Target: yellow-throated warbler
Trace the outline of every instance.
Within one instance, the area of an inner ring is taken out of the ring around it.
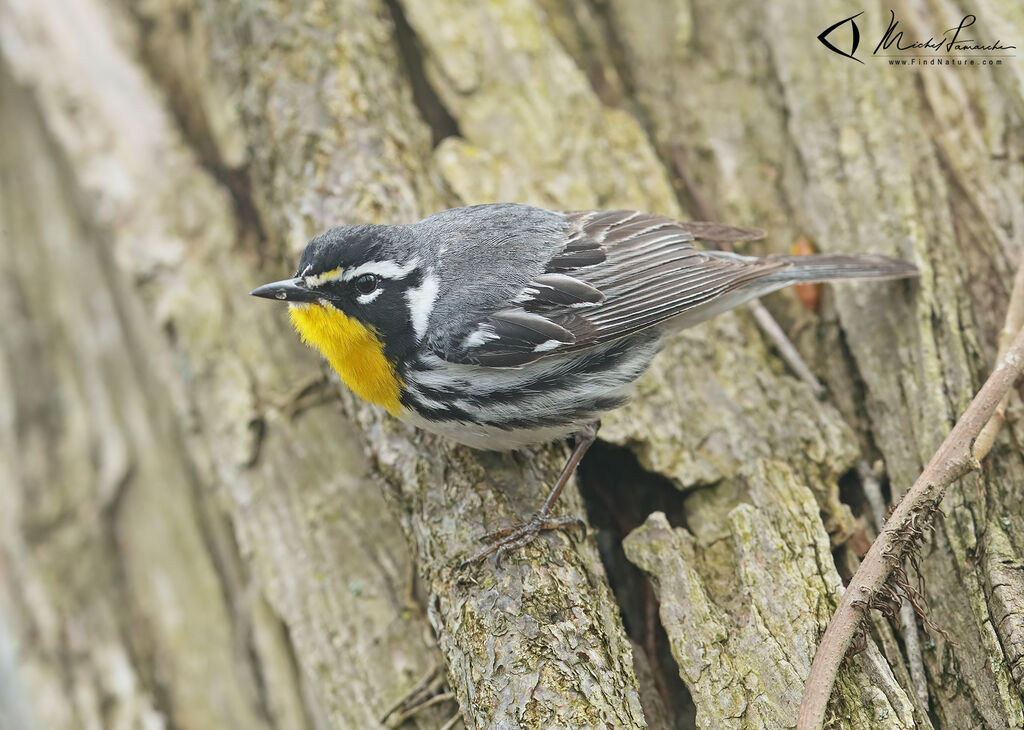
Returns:
[[[479,449],[503,450],[575,436],[575,449],[540,511],[524,524],[488,535],[490,545],[473,559],[524,544],[540,531],[567,524],[549,512],[596,433],[600,414],[625,402],[630,385],[646,370],[666,334],[696,324],[747,301],[792,284],[854,278],[896,279],[918,275],[910,263],[875,255],[829,255],[754,257],[694,248],[693,240],[733,241],[757,238],[761,232],[706,223],[687,223],[633,211],[554,212],[517,204],[493,204],[450,209],[408,225],[357,225],[334,228],[312,239],[304,250],[295,277],[258,287],[251,294],[289,302],[292,321],[305,342],[319,349],[346,384],[362,398],[383,406],[401,420]]]

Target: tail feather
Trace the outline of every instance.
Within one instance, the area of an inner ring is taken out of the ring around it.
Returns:
[[[771,281],[795,283],[810,283],[841,279],[871,279],[880,280],[910,278],[920,275],[917,267],[908,262],[879,255],[861,254],[850,255],[840,254],[817,254],[813,255],[768,257],[772,260],[782,260],[791,265],[770,275],[761,281]]]
[[[689,327],[761,296],[794,284],[811,283],[847,279],[872,279],[877,280],[911,278],[920,274],[914,265],[904,261],[879,255],[865,254],[817,254],[794,256],[771,256],[763,258],[746,256],[727,251],[705,250],[704,255],[755,265],[762,264],[761,271],[767,269],[772,272],[751,279],[731,290],[712,298],[704,304],[682,312],[672,320],[677,328]]]

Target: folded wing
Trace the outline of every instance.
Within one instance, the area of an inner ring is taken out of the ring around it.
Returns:
[[[751,282],[789,267],[784,260],[721,257],[695,249],[693,240],[732,241],[760,238],[762,232],[710,223],[682,223],[663,217],[629,211],[581,211],[565,213],[570,232],[563,247],[548,260],[545,271],[526,286],[509,306],[473,321],[453,350],[443,354],[450,361],[501,367],[521,365],[553,354],[569,352],[618,339],[702,307]]]

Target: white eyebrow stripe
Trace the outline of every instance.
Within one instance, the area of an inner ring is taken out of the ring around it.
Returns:
[[[404,265],[401,265],[392,260],[378,261],[372,261],[345,270],[341,275],[342,281],[348,281],[365,274],[373,274],[382,278],[393,279],[402,279],[418,267],[419,261],[416,257]]]
[[[424,276],[422,282],[418,287],[409,289],[406,293],[412,324],[417,340],[421,340],[426,331],[430,315],[434,307],[439,289],[439,281],[437,276],[432,270],[428,270]]]

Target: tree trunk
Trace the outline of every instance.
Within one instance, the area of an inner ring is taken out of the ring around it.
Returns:
[[[909,486],[990,369],[1024,230],[1024,64],[1015,56],[994,67],[891,67],[878,57],[861,64],[827,51],[815,37],[846,13],[815,6],[646,0],[403,0],[271,3],[254,0],[0,0],[0,581],[0,728],[442,728],[459,712],[466,727],[791,728],[815,646],[871,528],[857,464],[878,462],[893,500]],[[786,253],[801,235],[825,252],[869,250],[915,261],[920,281],[837,285],[814,312],[787,291],[766,302],[829,391],[823,399],[790,373],[746,309],[675,336],[624,409],[611,413],[559,510],[590,520],[587,539],[551,534],[495,563],[458,568],[483,532],[529,514],[568,453],[558,444],[509,455],[476,452],[418,432],[355,400],[289,330],[283,309],[247,297],[252,286],[288,275],[306,239],[337,223],[410,221],[446,206],[509,199],[555,208],[631,208],[768,229],[745,253]],[[951,490],[921,551],[922,601],[934,629],[922,640],[923,685],[916,686],[900,629],[875,614],[860,653],[842,668],[829,710],[832,728],[1024,727],[1024,463],[1017,402],[989,460]],[[1024,47],[1024,11],[1018,1],[991,0],[974,12],[973,38]],[[941,34],[969,10],[965,4],[907,2],[896,11],[908,38]],[[877,4],[857,18],[866,48],[885,31],[888,9]]]

